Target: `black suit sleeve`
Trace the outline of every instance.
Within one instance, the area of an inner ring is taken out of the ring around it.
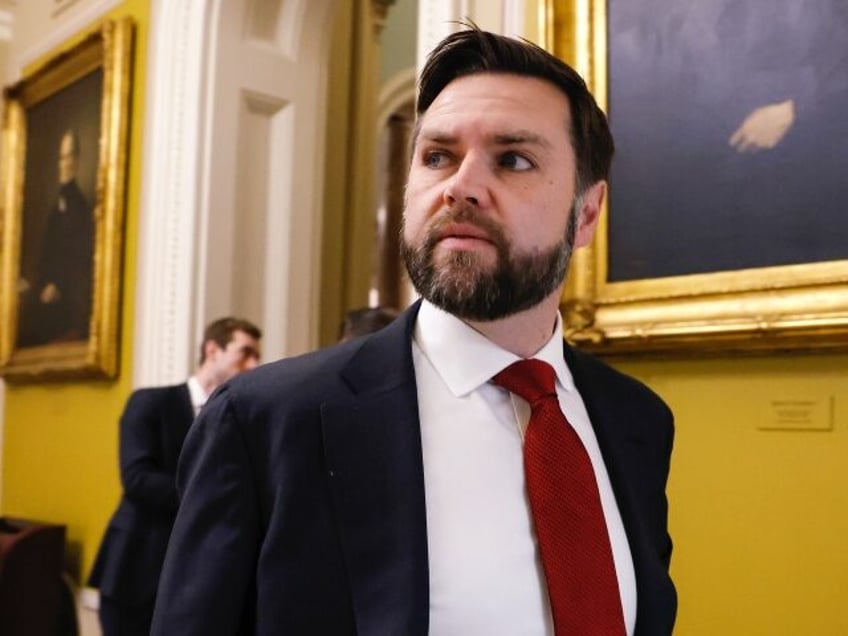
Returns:
[[[120,422],[120,459],[121,477],[125,495],[129,499],[150,508],[175,511],[178,504],[177,493],[173,474],[163,466],[163,454],[161,428],[174,418],[161,411],[168,409],[167,404],[163,404],[163,393],[148,390],[134,392],[128,401]]]
[[[191,635],[251,633],[251,617],[244,616],[248,598],[253,596],[252,588],[260,540],[260,519],[256,488],[247,447],[243,439],[226,387],[208,402],[189,432],[178,467],[177,482],[182,501],[172,533],[158,592],[152,634],[166,636],[172,634]]]

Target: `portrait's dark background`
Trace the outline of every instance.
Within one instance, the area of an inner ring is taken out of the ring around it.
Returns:
[[[610,183],[609,246],[609,281],[620,281],[846,259],[848,250],[848,1],[838,0],[608,0],[609,115],[617,146]],[[755,108],[789,99],[795,100],[795,121],[783,139],[773,148],[742,154],[728,144],[732,134]]]
[[[55,206],[59,192],[59,169],[58,165],[62,136],[69,128],[76,132],[79,145],[76,180],[92,213],[96,203],[96,178],[98,166],[103,86],[102,69],[98,69],[27,109],[25,171],[23,193],[22,233],[20,276],[34,286],[22,296],[37,294],[38,267],[41,263],[46,221],[51,210]],[[19,334],[26,332],[22,328],[28,319],[26,312],[29,303],[22,302],[19,320]]]
[[[59,181],[58,164],[60,144],[63,133],[70,128],[76,131],[79,139],[80,149],[77,171],[77,182],[92,208],[95,202],[96,174],[98,165],[102,91],[102,71],[98,69],[27,110],[25,176],[23,206],[23,225],[21,275],[29,279],[40,256],[40,243],[37,239],[42,235],[44,221],[56,199]]]

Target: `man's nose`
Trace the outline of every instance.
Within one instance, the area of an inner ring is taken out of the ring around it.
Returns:
[[[446,205],[452,206],[458,203],[464,203],[479,207],[486,207],[490,201],[489,188],[491,176],[491,170],[485,158],[473,152],[466,155],[456,171],[447,182],[443,195]]]

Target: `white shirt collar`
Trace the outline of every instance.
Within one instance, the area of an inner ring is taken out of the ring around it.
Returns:
[[[209,396],[203,389],[197,377],[193,375],[188,379],[187,384],[193,408],[196,415],[202,406],[204,406]]]
[[[521,358],[500,347],[460,319],[424,300],[418,314],[414,339],[455,397],[465,396],[489,381],[496,374]],[[555,370],[558,382],[567,391],[574,391],[573,379],[563,357],[562,330],[561,316],[557,313],[555,326],[549,341],[532,357],[549,363]]]

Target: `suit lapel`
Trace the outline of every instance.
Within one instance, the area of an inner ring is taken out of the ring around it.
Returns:
[[[195,418],[194,407],[191,400],[191,395],[187,383],[183,383],[175,387],[175,396],[179,404],[178,408],[176,411],[178,419],[184,424],[186,431]]]
[[[411,334],[417,312],[417,304],[390,327],[366,340],[341,373],[353,395],[325,402],[321,410],[324,443],[333,500],[349,574],[357,631],[364,634],[379,633],[426,634],[428,626],[429,606],[429,587],[422,455],[415,380],[411,352]]]
[[[586,365],[577,353],[565,345],[565,358],[587,410],[601,450],[628,540],[636,576],[637,596],[637,627],[643,608],[650,605],[646,602],[652,593],[652,573],[656,568],[656,556],[650,542],[650,537],[633,488],[638,475],[627,469],[630,453],[637,454],[638,447],[646,442],[634,432],[638,427],[623,425],[621,420],[632,416],[604,392],[605,388],[593,379]]]

